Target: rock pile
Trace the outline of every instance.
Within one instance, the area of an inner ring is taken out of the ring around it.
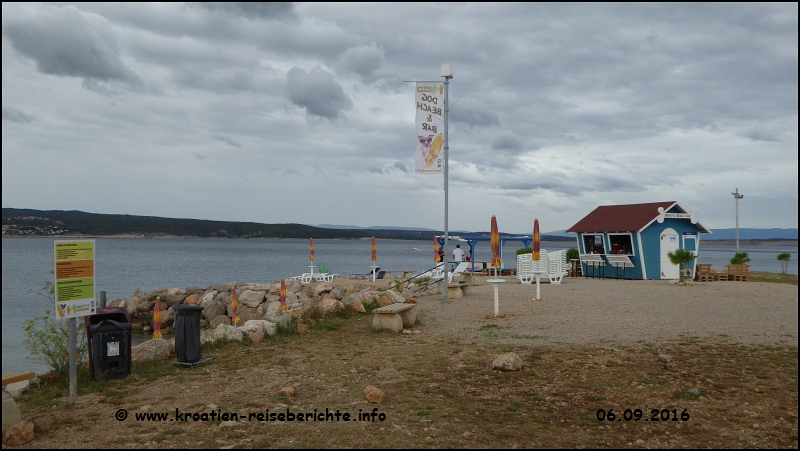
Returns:
[[[408,291],[403,294],[392,291],[376,291],[361,282],[336,287],[328,282],[305,284],[292,280],[286,280],[287,295],[286,300],[287,310],[282,310],[280,300],[280,281],[270,284],[234,282],[223,285],[212,285],[206,288],[190,287],[183,290],[176,288],[164,288],[143,293],[138,288],[133,295],[125,299],[115,298],[108,302],[108,307],[125,307],[130,315],[133,329],[153,328],[153,310],[156,298],[160,296],[162,303],[161,331],[165,334],[174,333],[174,304],[198,305],[204,307],[201,318],[201,342],[205,343],[221,339],[242,341],[245,337],[254,342],[261,342],[265,335],[275,335],[279,328],[294,329],[300,324],[304,326],[301,319],[310,309],[317,309],[319,315],[325,315],[348,309],[357,312],[366,312],[365,306],[375,302],[382,306],[397,302],[402,303],[411,297]],[[153,339],[134,347],[132,357],[134,361],[166,358],[174,348],[174,340]],[[231,290],[234,286],[237,290],[239,300],[238,313],[240,320],[236,328],[232,324]]]

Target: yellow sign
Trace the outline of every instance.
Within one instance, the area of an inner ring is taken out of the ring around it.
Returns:
[[[90,315],[96,313],[95,286],[95,240],[81,240],[67,241],[55,240],[54,245],[55,269],[55,291],[56,307],[55,311],[56,319],[62,319]]]

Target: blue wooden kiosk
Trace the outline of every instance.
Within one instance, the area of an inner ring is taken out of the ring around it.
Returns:
[[[686,249],[698,255],[701,233],[712,233],[696,220],[694,210],[688,212],[674,201],[649,203],[603,206],[597,208],[566,231],[576,233],[583,275],[646,280],[651,279],[679,279],[679,267],[668,260],[667,253],[680,249]],[[696,257],[685,269],[694,275],[697,261]]]

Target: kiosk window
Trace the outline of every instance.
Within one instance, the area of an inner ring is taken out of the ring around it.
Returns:
[[[602,235],[585,235],[583,236],[585,252],[588,254],[605,254],[604,244]]]
[[[633,255],[633,251],[632,238],[630,234],[609,234],[609,242],[611,249],[611,254],[628,255]]]

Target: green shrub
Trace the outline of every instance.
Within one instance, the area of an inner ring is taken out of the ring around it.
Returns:
[[[750,260],[750,259],[747,252],[737,252],[733,258],[730,261],[731,264],[745,264],[751,261]]]
[[[527,254],[531,254],[533,251],[534,250],[531,247],[519,249],[516,251],[516,255]]]
[[[577,248],[571,248],[567,250],[566,255],[566,260],[569,261],[575,259],[579,259],[579,252]]]
[[[23,324],[24,339],[23,344],[30,354],[29,358],[44,364],[55,373],[62,374],[67,374],[69,370],[69,331],[68,320],[61,320],[55,319],[55,303],[54,284],[46,280],[41,290],[36,292],[36,294],[47,298],[52,306],[53,310],[47,309],[43,315],[27,320]],[[88,360],[88,347],[85,328],[81,326],[82,320],[76,327],[77,338],[76,361],[78,367]]]

